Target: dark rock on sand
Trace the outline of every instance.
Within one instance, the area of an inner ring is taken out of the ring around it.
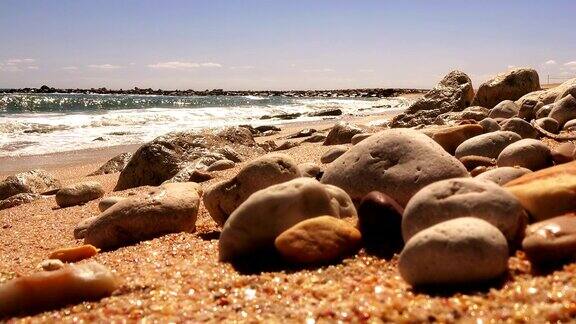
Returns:
[[[526,231],[526,236],[522,243],[522,248],[526,254],[527,258],[531,261],[538,264],[553,263],[564,261],[570,261],[576,258],[576,214],[569,214],[556,217],[530,225]]]
[[[303,137],[307,137],[312,135],[318,131],[316,129],[306,128],[307,129],[303,129],[295,133],[286,136],[286,139],[291,139]]]
[[[358,226],[362,235],[362,241],[368,250],[388,255],[401,251],[404,243],[401,233],[401,227],[402,217],[404,210],[399,204],[390,197],[380,192],[375,191],[366,195],[361,201],[358,208]]]
[[[348,123],[344,122],[340,122],[335,124],[329,132],[325,141],[323,145],[329,145],[346,144],[350,143],[352,138],[354,135],[362,133],[363,131],[361,128],[353,124]]]
[[[325,109],[312,112],[308,113],[307,115],[311,117],[315,117],[332,116],[338,116],[343,114],[342,110],[337,108],[333,108],[329,109]]]

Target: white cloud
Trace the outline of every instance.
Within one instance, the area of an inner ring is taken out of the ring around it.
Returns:
[[[373,73],[376,72],[372,69],[359,69],[358,71],[362,73]]]
[[[508,64],[507,69],[514,69],[517,67],[514,65],[509,65]]]
[[[555,60],[549,60],[545,62],[544,65],[555,65],[557,64]]]
[[[28,70],[37,70],[40,68],[37,66],[30,66],[26,67]]]
[[[569,61],[571,62],[564,63],[564,66],[572,67],[576,67],[576,61]]]
[[[25,70],[37,70],[38,66],[34,65],[35,59],[27,58],[19,59],[21,58],[10,58],[12,59],[7,59],[3,61],[0,61],[0,70],[10,72],[19,72]]]
[[[330,68],[322,68],[320,69],[309,69],[303,70],[304,72],[309,73],[326,72],[333,72],[334,70]]]
[[[158,69],[173,69],[184,70],[198,68],[222,68],[222,64],[210,62],[199,63],[193,62],[189,62],[171,61],[169,62],[161,62],[154,64],[147,65],[149,68]]]
[[[92,64],[87,66],[90,68],[106,70],[110,70],[117,69],[121,68],[121,66],[109,64]]]
[[[245,70],[254,69],[255,67],[250,65],[247,65],[243,66],[232,66],[228,69],[235,70]]]
[[[62,70],[71,71],[75,71],[79,69],[75,66],[65,66],[67,67],[63,67]]]

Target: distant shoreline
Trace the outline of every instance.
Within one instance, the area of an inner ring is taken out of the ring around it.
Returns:
[[[372,88],[350,89],[320,90],[264,90],[260,91],[254,90],[225,90],[221,89],[201,90],[167,90],[159,89],[155,90],[150,88],[116,89],[99,88],[81,89],[64,89],[54,88],[45,85],[39,88],[24,88],[0,89],[0,94],[20,93],[27,94],[90,94],[107,94],[130,95],[152,95],[175,96],[212,96],[216,95],[225,96],[257,96],[268,97],[273,96],[296,97],[331,97],[340,98],[344,97],[359,98],[368,98],[372,97],[377,98],[394,97],[409,94],[424,94],[429,89],[402,88]]]

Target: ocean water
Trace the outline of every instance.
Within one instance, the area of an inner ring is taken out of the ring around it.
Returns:
[[[129,95],[39,94],[0,94],[0,156],[11,156],[30,155],[118,145],[143,143],[167,132],[205,128],[217,128],[245,124],[256,126],[261,125],[285,124],[292,122],[319,120],[327,117],[308,117],[306,113],[329,108],[340,108],[344,114],[357,115],[368,115],[384,111],[403,110],[409,102],[402,98],[300,98],[278,97],[236,96],[192,96],[188,97]],[[302,117],[290,120],[270,119],[261,119],[262,116],[271,116],[283,113],[303,113]]]

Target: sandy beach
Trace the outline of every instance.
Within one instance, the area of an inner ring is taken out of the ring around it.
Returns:
[[[510,259],[508,276],[488,287],[471,289],[463,292],[413,290],[401,278],[397,269],[397,256],[387,260],[362,251],[340,263],[315,267],[270,269],[263,272],[247,273],[218,261],[218,238],[220,230],[201,204],[195,233],[171,234],[98,254],[91,259],[109,267],[121,280],[121,286],[112,296],[96,302],[87,302],[16,319],[25,322],[80,322],[138,321],[183,322],[296,322],[300,323],[347,322],[471,322],[475,320],[525,322],[564,321],[576,315],[576,265],[572,264],[559,269],[535,274],[521,251]],[[39,271],[36,266],[57,248],[80,245],[82,241],[73,239],[72,232],[77,223],[84,219],[98,214],[97,200],[78,206],[59,209],[52,195],[31,203],[0,211],[0,282]],[[112,193],[119,174],[86,177],[105,161],[121,152],[133,152],[137,145],[90,151],[80,151],[21,158],[1,158],[0,163],[0,177],[39,167],[50,171],[66,185],[86,180],[95,180],[103,184],[107,196],[129,196],[145,190],[146,186]],[[298,162],[319,162],[320,157],[331,147],[318,143],[306,143],[284,151]],[[280,134],[256,140],[277,140],[303,128],[329,129],[336,121],[332,119],[318,122],[283,125]],[[202,184],[203,188],[219,181],[232,178],[246,161],[229,170],[214,172],[215,178]],[[365,117],[346,117],[348,121],[363,124],[391,116],[382,114]]]

